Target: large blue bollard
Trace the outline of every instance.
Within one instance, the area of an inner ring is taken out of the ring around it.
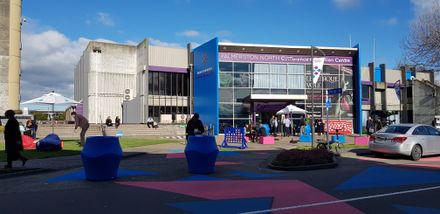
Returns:
[[[82,160],[85,171],[86,178],[87,180],[96,181],[109,180],[116,179],[118,172],[119,164],[122,158],[122,150],[119,141],[118,137],[110,136],[94,136],[87,138],[86,143],[81,153]]]
[[[188,138],[188,142],[185,148],[185,153],[188,165],[188,172],[195,174],[209,174],[215,172],[215,164],[217,156],[219,152],[214,136],[191,136]]]

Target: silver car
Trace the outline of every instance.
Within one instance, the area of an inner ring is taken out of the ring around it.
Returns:
[[[421,124],[394,124],[386,127],[371,135],[369,141],[369,149],[379,156],[385,153],[392,154],[400,154],[408,156],[417,161],[423,156],[428,155],[440,154],[440,132],[436,129],[430,126]]]

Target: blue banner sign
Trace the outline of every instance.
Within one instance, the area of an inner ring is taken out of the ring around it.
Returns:
[[[342,92],[342,88],[334,88],[336,89],[331,89],[327,90],[329,95],[336,94],[341,94]]]

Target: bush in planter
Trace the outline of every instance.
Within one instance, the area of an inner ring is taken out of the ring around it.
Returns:
[[[334,162],[334,153],[327,150],[321,149],[304,150],[296,149],[287,150],[283,151],[277,155],[277,157],[273,160],[271,164],[275,166],[304,166],[309,165],[326,164]]]

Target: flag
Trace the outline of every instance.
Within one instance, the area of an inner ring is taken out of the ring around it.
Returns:
[[[312,71],[313,77],[313,84],[316,84],[321,74],[323,67],[325,58],[323,57],[319,57],[321,58],[313,58],[313,73]]]
[[[394,84],[394,89],[397,96],[400,102],[401,96],[400,96],[401,94],[401,90],[400,86],[401,88],[400,80],[397,80]]]

